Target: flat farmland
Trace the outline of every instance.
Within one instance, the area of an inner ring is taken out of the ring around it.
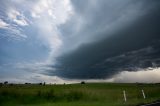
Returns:
[[[160,100],[160,84],[144,84],[134,83],[130,84],[126,83],[87,83],[85,84],[77,84],[47,85],[43,86],[43,85],[30,84],[26,85],[25,84],[1,85],[0,88],[0,106],[136,106],[142,104],[150,103],[155,101]],[[125,103],[124,99],[124,95],[123,93],[124,89],[126,93],[126,97],[127,101]],[[146,98],[144,100],[144,97],[142,93],[143,88],[144,92]]]

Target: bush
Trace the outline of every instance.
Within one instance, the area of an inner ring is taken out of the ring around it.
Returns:
[[[81,84],[85,84],[84,80],[83,82],[82,80]]]
[[[8,81],[5,81],[4,84],[8,84]]]

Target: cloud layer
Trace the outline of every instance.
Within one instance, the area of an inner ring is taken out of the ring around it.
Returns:
[[[117,82],[118,80],[123,82],[131,75],[138,77],[138,72],[141,73],[140,76],[151,75],[156,72],[150,70],[143,72],[142,71],[152,67],[155,68],[160,67],[160,19],[160,1],[132,0],[126,0],[122,1],[116,0],[62,0],[40,0],[36,1],[28,0],[2,0],[0,10],[0,72],[1,74],[0,79],[6,80],[7,78],[14,79],[24,79],[20,76],[26,75],[24,81],[31,78],[31,77],[38,82],[42,79],[49,81],[57,78],[60,82],[73,80],[71,82],[88,79],[86,81],[100,81],[108,79]],[[137,81],[131,78],[130,82]],[[9,73],[15,73],[12,77]],[[149,82],[149,79],[144,81]],[[35,74],[32,77],[31,74]],[[141,77],[145,79],[147,77]],[[137,78],[141,80],[143,79]]]
[[[109,80],[113,82],[117,82],[132,83],[138,82],[143,83],[159,83],[160,79],[159,76],[160,78],[160,74],[159,70],[160,72],[159,68],[153,69],[151,70],[150,68],[148,69],[134,72],[124,71],[114,76]]]

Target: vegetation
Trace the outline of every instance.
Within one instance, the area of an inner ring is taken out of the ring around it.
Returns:
[[[24,84],[18,85],[0,85],[0,106],[52,106],[135,106],[139,104],[142,104],[155,101],[160,99],[160,84],[130,84],[110,83],[86,83],[84,84],[74,84],[54,85],[35,85],[31,84],[23,85]],[[127,102],[124,102],[123,94],[123,90],[126,90]],[[144,99],[141,91],[142,89],[144,90],[146,97],[146,99]]]

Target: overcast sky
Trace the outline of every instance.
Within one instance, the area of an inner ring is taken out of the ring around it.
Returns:
[[[132,82],[160,82],[160,14],[160,0],[1,0],[0,3],[0,82],[6,81],[15,82],[41,82],[45,81],[49,83],[54,83],[75,82],[83,80],[89,81]]]

